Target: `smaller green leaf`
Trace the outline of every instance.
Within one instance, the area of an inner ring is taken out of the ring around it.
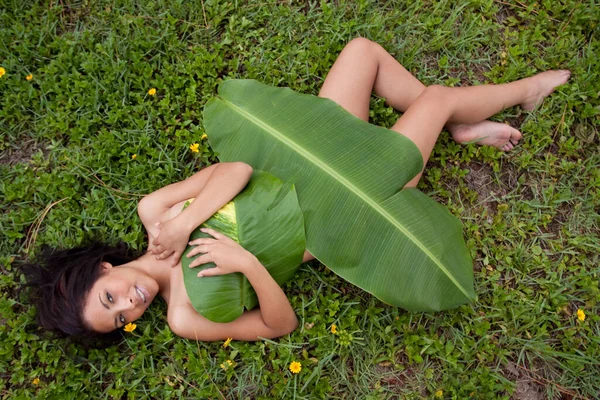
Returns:
[[[291,278],[301,263],[305,248],[304,223],[302,211],[299,206],[294,186],[279,179],[265,172],[255,170],[250,181],[245,189],[198,228],[191,233],[190,240],[211,236],[199,230],[203,227],[208,227],[216,230],[231,238],[247,250],[254,254],[275,280],[280,285]],[[239,273],[210,277],[198,278],[197,275],[201,270],[214,267],[214,263],[203,264],[197,268],[188,268],[194,258],[186,257],[193,246],[188,246],[182,257],[182,265],[185,287],[192,304],[198,313],[215,322],[229,322],[239,317],[245,311],[253,308],[259,303],[256,294],[245,276]]]

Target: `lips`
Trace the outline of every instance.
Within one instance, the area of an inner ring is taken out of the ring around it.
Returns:
[[[136,293],[143,303],[146,303],[148,298],[150,297],[147,291],[143,288],[136,286],[135,287]]]

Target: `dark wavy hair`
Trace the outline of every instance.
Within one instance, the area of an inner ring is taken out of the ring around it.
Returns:
[[[81,341],[85,336],[85,341],[113,341],[118,338],[113,334],[108,336],[94,331],[84,323],[83,312],[87,295],[93,285],[101,275],[101,262],[108,262],[115,266],[125,264],[138,258],[141,254],[122,243],[112,246],[97,242],[93,242],[87,245],[69,249],[54,249],[44,245],[33,262],[21,264],[20,269],[24,273],[27,282],[21,289],[28,293],[30,300],[37,309],[37,323],[45,329],[53,332],[60,337],[70,337]]]

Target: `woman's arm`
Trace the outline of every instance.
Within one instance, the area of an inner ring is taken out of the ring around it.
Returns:
[[[174,254],[174,264],[176,264],[184,250],[190,234],[198,226],[210,217],[243,189],[249,180],[253,170],[249,165],[239,162],[215,164],[210,166],[198,172],[186,180],[169,185],[158,190],[143,198],[138,205],[138,214],[151,236],[150,247],[160,260]],[[175,205],[194,196],[195,201],[174,218],[169,218],[169,210]]]
[[[291,332],[298,326],[297,318],[283,291],[256,257],[229,238],[211,229],[201,229],[215,238],[196,239],[189,243],[197,246],[188,255],[202,254],[191,263],[190,268],[199,265],[209,262],[214,262],[217,266],[201,271],[198,278],[213,276],[235,272],[241,272],[245,274],[258,296],[260,309],[247,312],[233,322],[227,323],[217,323],[210,321],[196,313],[194,309],[188,304],[170,308],[168,317],[171,328],[178,335],[186,338],[210,341],[224,339],[230,337],[240,340],[256,340],[260,337],[269,338],[278,337]]]

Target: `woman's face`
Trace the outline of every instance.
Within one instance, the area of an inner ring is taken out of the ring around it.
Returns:
[[[125,265],[116,267],[104,262],[101,266],[102,270],[100,278],[94,284],[88,294],[83,313],[83,317],[87,325],[95,331],[105,333],[122,327],[140,317],[152,301],[158,292],[159,287],[157,282],[152,277],[142,270]]]

